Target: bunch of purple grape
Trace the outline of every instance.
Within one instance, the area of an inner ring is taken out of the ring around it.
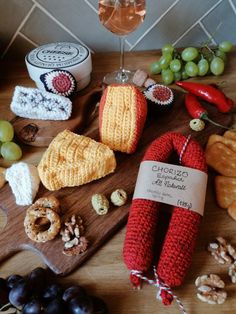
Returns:
[[[108,314],[108,309],[104,301],[99,297],[88,294],[84,288],[79,285],[70,286],[66,288],[56,281],[56,278],[46,269],[38,267],[31,271],[29,275],[25,276],[15,275],[10,275],[7,279],[0,278],[0,312],[3,313],[10,308],[14,310],[12,313],[32,314]]]

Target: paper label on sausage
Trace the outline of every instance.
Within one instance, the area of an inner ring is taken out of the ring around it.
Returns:
[[[138,176],[133,197],[133,199],[145,199],[163,203],[191,210],[203,215],[204,210],[207,182],[207,174],[199,170],[176,165],[154,161],[143,161],[140,165]]]

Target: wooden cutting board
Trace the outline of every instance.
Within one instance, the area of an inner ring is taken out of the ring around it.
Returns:
[[[102,89],[101,87],[95,87],[85,95],[78,94],[72,99],[73,109],[70,119],[63,121],[37,120],[18,117],[11,121],[14,127],[15,134],[20,141],[28,145],[32,146],[43,147],[47,147],[54,137],[60,132],[66,129],[80,133],[86,125],[88,123],[89,117],[95,106],[101,97]]]
[[[154,111],[150,110],[146,123],[137,151],[131,155],[116,153],[117,163],[117,168],[114,174],[109,175],[104,178],[79,187],[61,189],[60,191],[54,192],[49,192],[41,185],[38,193],[37,198],[48,195],[55,195],[60,201],[63,213],[61,219],[65,219],[73,214],[77,214],[81,216],[84,222],[85,228],[85,235],[89,241],[89,246],[86,252],[74,257],[69,257],[62,254],[63,246],[60,236],[53,240],[44,244],[38,244],[33,242],[26,236],[23,225],[26,207],[22,207],[15,205],[15,200],[8,184],[3,187],[0,191],[0,208],[7,213],[7,224],[0,237],[0,262],[16,252],[27,249],[32,250],[39,254],[47,265],[57,274],[65,275],[77,267],[92,255],[105,241],[109,240],[112,236],[126,221],[128,214],[132,196],[140,163],[146,149],[153,140],[162,134],[168,131],[176,131],[181,132],[186,135],[190,134],[195,138],[204,146],[209,135],[213,133],[221,133],[223,130],[208,123],[204,131],[200,132],[194,132],[190,130],[188,126],[190,119],[184,107],[182,93],[176,93],[175,102],[173,108],[167,112],[161,114]],[[118,188],[123,188],[128,192],[129,200],[127,204],[121,207],[117,207],[111,206],[109,213],[103,216],[98,216],[91,207],[91,198],[94,193],[104,193],[108,198],[111,192]],[[211,105],[205,105],[210,117],[223,124],[230,125],[232,121],[232,116],[225,114],[219,114]],[[92,126],[89,127],[85,134],[97,140],[99,139],[98,128],[98,119],[95,119]]]

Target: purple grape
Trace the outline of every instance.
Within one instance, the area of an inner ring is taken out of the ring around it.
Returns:
[[[44,310],[43,313],[44,314],[62,314],[64,313],[62,300],[56,299],[55,299],[51,301]]]
[[[56,283],[51,283],[53,284],[48,285],[44,291],[42,296],[46,301],[50,301],[56,298],[60,298],[62,295],[63,291],[62,286]]]
[[[28,277],[28,281],[30,285],[32,292],[32,294],[36,295],[40,295],[44,288],[47,281],[47,276],[46,278],[47,273],[46,270],[40,267],[39,267],[32,270]]]
[[[93,306],[92,299],[87,296],[80,296],[82,297],[77,297],[71,300],[70,301],[68,304],[68,313],[71,314],[94,314],[93,310]]]
[[[81,296],[85,296],[86,294],[86,293],[85,289],[80,286],[76,285],[78,286],[72,286],[66,289],[63,294],[62,297],[62,298],[65,302],[69,302],[72,299],[78,296],[78,297]]]
[[[17,274],[12,274],[14,275],[9,275],[11,276],[7,277],[6,282],[7,280],[7,286],[11,289],[13,288],[15,284],[16,284],[21,280],[24,278],[22,276]]]
[[[30,302],[26,303],[22,311],[22,314],[40,314],[42,309],[42,305],[39,300],[31,300]]]
[[[8,303],[8,299],[9,289],[7,286],[7,283],[5,279],[1,278],[0,279],[0,307],[1,307],[7,303]]]
[[[108,314],[108,308],[106,304],[103,299],[99,298],[101,297],[93,296],[94,295],[90,296],[91,299],[93,304],[93,308],[94,314]]]
[[[14,285],[9,294],[9,300],[12,305],[16,307],[19,307],[25,304],[28,300],[30,296],[30,291],[29,286],[25,280],[23,279],[21,279],[18,283]]]

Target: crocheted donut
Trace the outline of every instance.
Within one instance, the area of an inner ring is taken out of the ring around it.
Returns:
[[[189,266],[190,266],[201,219],[201,214],[184,208],[177,207],[173,207],[173,211],[160,256],[157,266],[157,274],[162,281],[170,287],[177,286],[181,284]],[[155,251],[155,237],[157,230],[157,224],[159,216],[160,203],[154,201],[142,199],[134,199],[131,204],[123,250],[124,261],[129,270],[136,270],[142,273],[146,272],[154,263],[153,259]],[[181,152],[186,141],[186,137],[180,133],[168,132],[163,135],[152,142],[145,154],[143,161],[153,161],[168,162],[169,158],[175,150],[180,157]],[[195,141],[191,139],[188,143],[182,157],[182,166],[200,170],[206,173],[207,169],[204,152],[199,144]],[[130,278],[133,285],[137,287],[141,284],[140,278],[131,273]],[[161,295],[164,304],[170,304],[172,300],[167,292]]]
[[[147,112],[147,103],[145,98],[141,92],[133,85],[123,84],[121,85],[111,85],[106,88],[101,98],[99,106],[99,124],[100,138],[101,142],[107,145],[113,150],[128,153],[132,153],[135,151],[145,123]]]

